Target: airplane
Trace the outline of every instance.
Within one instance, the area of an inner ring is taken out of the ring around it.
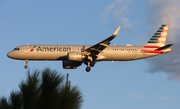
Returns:
[[[10,58],[18,60],[25,60],[26,64],[25,64],[24,68],[28,69],[28,61],[31,60],[35,60],[39,61],[44,60],[58,61],[61,60],[62,62],[62,67],[65,69],[75,69],[81,65],[84,64],[87,66],[85,70],[89,72],[94,65],[98,62],[103,61],[129,61],[134,60],[143,59],[155,56],[158,56],[167,53],[172,52],[172,50],[170,47],[174,44],[169,44],[165,45],[166,39],[166,38],[168,31],[169,25],[165,24],[166,25],[161,25],[160,27],[145,45],[141,46],[133,46],[129,44],[122,46],[110,45],[110,42],[117,36],[119,32],[121,27],[119,26],[113,34],[104,40],[96,44],[91,46],[87,45],[38,45],[40,44],[28,45],[30,44],[15,47],[12,51],[8,52],[7,56]]]

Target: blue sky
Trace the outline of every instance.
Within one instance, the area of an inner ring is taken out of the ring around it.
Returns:
[[[0,96],[4,96],[8,97],[12,90],[19,90],[18,86],[20,82],[26,78],[27,74],[24,68],[25,61],[19,61],[10,59],[5,55],[15,47],[19,45],[28,44],[82,44],[93,45],[111,35],[119,25],[122,26],[121,30],[118,36],[113,40],[111,44],[122,45],[128,44],[141,45],[147,42],[161,24],[169,24],[170,26],[167,42],[175,44],[173,46],[174,52],[161,56],[142,60],[125,62],[100,62],[92,69],[90,73],[86,73],[84,64],[75,70],[63,70],[61,61],[29,61],[29,69],[32,71],[37,68],[41,70],[46,67],[56,70],[63,74],[69,73],[72,85],[77,85],[83,93],[84,102],[82,108],[83,109],[179,109],[180,107],[179,100],[180,102],[180,78],[179,67],[180,63],[179,56],[180,50],[178,49],[179,43],[180,28],[178,24],[180,23],[179,6],[180,2],[177,0],[128,0],[113,0],[109,1],[99,0],[84,1],[80,0],[72,1],[66,0],[56,0],[52,1],[48,0],[31,1],[27,0],[26,1],[16,0],[16,1],[0,0],[0,30],[1,44],[0,63],[1,67],[0,72]]]

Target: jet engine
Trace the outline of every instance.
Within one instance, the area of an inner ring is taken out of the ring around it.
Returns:
[[[77,61],[82,62],[83,61],[85,57],[82,53],[78,52],[69,52],[67,56],[68,56],[68,60],[73,61]]]
[[[75,69],[82,64],[80,63],[82,62],[77,62],[73,61],[63,60],[62,63],[64,69]]]

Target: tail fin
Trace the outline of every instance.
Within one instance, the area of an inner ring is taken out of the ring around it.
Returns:
[[[144,46],[144,48],[156,48],[163,47],[165,45],[167,33],[168,33],[168,29],[169,25],[165,24],[167,25],[161,25],[161,26],[152,37]]]

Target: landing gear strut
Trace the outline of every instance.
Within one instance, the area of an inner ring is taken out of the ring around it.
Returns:
[[[24,67],[26,70],[28,67],[28,60],[26,60],[26,65]]]

